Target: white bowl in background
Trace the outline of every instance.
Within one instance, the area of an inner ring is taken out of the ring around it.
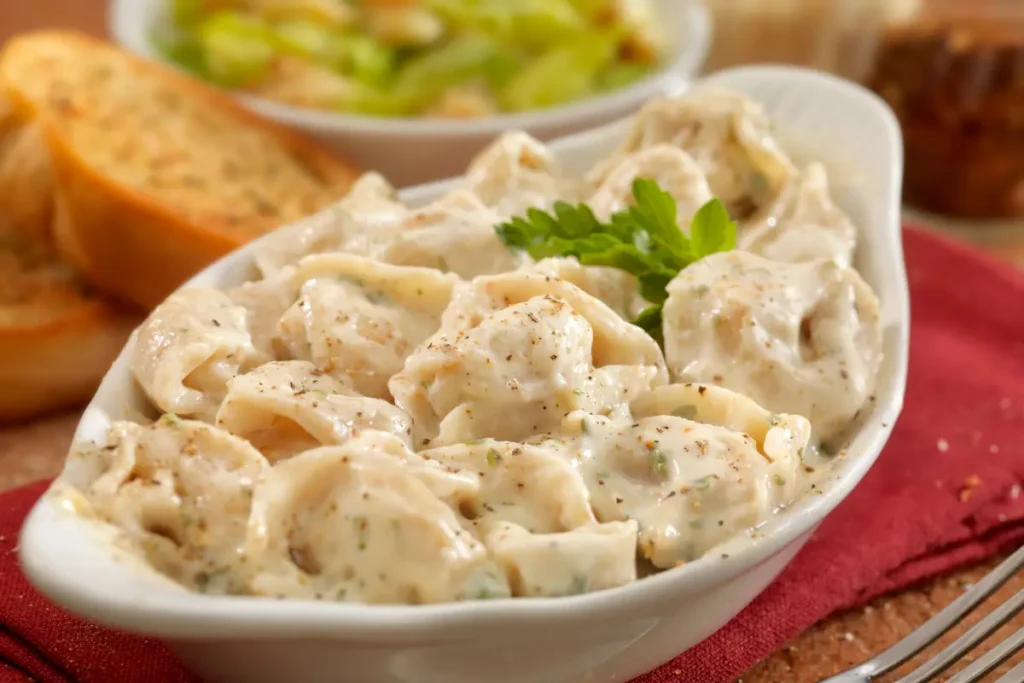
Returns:
[[[473,156],[502,131],[523,130],[544,141],[614,121],[634,112],[639,106],[657,93],[681,90],[695,76],[705,59],[710,33],[710,19],[703,0],[652,0],[669,49],[665,66],[656,73],[625,88],[559,107],[473,119],[456,120],[372,117],[301,108],[245,95],[238,96],[257,112],[316,137],[361,167],[380,172],[398,187],[427,182],[461,173]],[[109,7],[109,32],[119,44],[144,56],[164,62],[150,41],[151,27],[164,15],[168,0],[111,0]]]
[[[30,581],[55,602],[95,622],[165,639],[182,660],[210,683],[510,683],[624,682],[665,662],[720,629],[776,577],[828,513],[846,497],[877,458],[901,409],[908,363],[909,305],[900,233],[901,139],[896,120],[884,102],[859,86],[823,74],[789,67],[748,67],[722,72],[702,81],[734,88],[761,102],[776,123],[780,142],[799,160],[822,159],[834,182],[834,197],[861,228],[855,264],[880,297],[885,357],[874,404],[820,494],[802,499],[766,524],[760,537],[727,557],[716,554],[614,589],[571,597],[498,600],[424,606],[378,606],[194,594],[114,550],[103,527],[65,510],[56,496],[43,496],[29,515],[20,540],[21,562]],[[134,334],[85,412],[75,440],[100,440],[110,422],[140,408],[144,400],[128,368]],[[570,168],[581,168],[608,151],[623,137],[627,121],[553,143],[555,154]],[[252,273],[252,246],[246,246],[207,268],[185,286],[233,286]],[[425,202],[458,181],[449,181],[405,192],[410,202]],[[60,478],[73,483],[80,475],[72,462]],[[327,211],[304,220],[331,220]]]

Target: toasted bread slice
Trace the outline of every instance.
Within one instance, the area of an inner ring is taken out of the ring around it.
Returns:
[[[54,193],[48,153],[40,123],[19,115],[9,98],[0,93],[0,211],[14,227],[32,237],[47,240],[51,233]]]
[[[152,307],[201,267],[250,239],[317,210],[343,195],[357,175],[352,167],[316,143],[284,127],[263,120],[226,95],[169,68],[138,58],[100,41],[73,32],[44,31],[13,38],[0,55],[0,90],[10,98],[17,118],[41,121],[48,147],[56,192],[55,236],[59,250],[97,289],[144,308]]]
[[[89,399],[138,321],[137,317],[119,312],[102,301],[49,249],[33,243],[22,235],[0,224],[0,336],[0,424],[22,420],[61,408],[79,405]]]

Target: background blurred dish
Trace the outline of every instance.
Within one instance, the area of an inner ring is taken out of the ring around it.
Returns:
[[[658,68],[665,53],[665,36],[650,0],[503,0],[484,2],[476,0],[367,0],[359,3],[352,0],[164,0],[164,10],[149,34],[152,43],[163,57],[206,81],[282,103],[330,111],[386,117],[471,118],[558,106],[627,86]]]
[[[704,3],[699,0],[652,0],[652,5],[664,34],[666,52],[661,66],[648,77],[620,89],[562,106],[545,109],[459,120],[386,118],[305,109],[247,95],[238,95],[249,105],[262,114],[317,136],[357,164],[382,173],[398,186],[428,181],[458,173],[479,150],[500,132],[511,129],[524,130],[541,139],[549,139],[601,125],[631,113],[654,94],[681,89],[700,68],[708,47],[710,24]],[[148,57],[164,61],[150,39],[152,27],[165,10],[167,0],[111,0],[110,13],[110,32],[121,45]]]
[[[705,81],[740,91],[764,104],[768,115],[787,124],[778,133],[782,145],[799,160],[823,159],[834,182],[834,199],[861,228],[862,246],[856,255],[857,267],[881,298],[885,358],[877,398],[832,480],[765,526],[761,537],[730,555],[715,556],[615,589],[573,597],[402,607],[329,604],[190,595],[184,589],[111,553],[111,548],[84,520],[59,508],[54,497],[44,497],[32,512],[21,538],[21,558],[27,575],[49,598],[100,623],[166,638],[186,664],[212,682],[246,681],[291,682],[299,669],[310,683],[335,680],[339,670],[355,681],[390,683],[505,681],[560,683],[585,677],[612,682],[628,681],[707,637],[739,612],[778,575],[824,517],[852,491],[878,455],[901,408],[906,380],[909,320],[907,286],[900,239],[899,206],[902,160],[898,126],[889,108],[863,89],[828,76],[792,68],[756,67],[722,72]],[[130,341],[79,424],[76,440],[95,439],[115,420],[138,408],[140,397],[129,371]],[[571,169],[586,166],[609,151],[627,131],[628,123],[620,123],[557,142],[552,151]],[[242,282],[252,269],[252,246],[236,251],[189,282],[190,286],[222,286]],[[437,184],[404,193],[408,202],[427,202],[450,185]]]

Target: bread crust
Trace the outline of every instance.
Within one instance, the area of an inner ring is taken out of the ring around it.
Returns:
[[[7,321],[0,324],[0,424],[22,421],[50,412],[83,404],[91,397],[137,323],[137,319],[120,313],[99,300],[83,297],[79,304],[65,311],[57,318],[41,323]],[[0,315],[5,308],[0,304]]]
[[[0,222],[0,267],[5,277],[0,283],[0,424],[23,420],[58,409],[81,404],[90,397],[139,320],[139,316],[116,309],[93,293],[45,244],[14,231],[10,225]]]

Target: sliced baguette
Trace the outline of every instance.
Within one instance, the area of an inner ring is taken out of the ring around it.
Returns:
[[[52,251],[41,245],[35,245],[22,235],[0,224],[0,344],[0,424],[24,420],[55,410],[79,405],[89,399],[138,321],[137,317],[120,312],[105,303],[88,289],[69,267],[61,263]]]
[[[230,97],[170,69],[123,52],[103,42],[73,32],[44,31],[13,38],[0,55],[0,90],[10,98],[17,118],[40,121],[49,150],[56,195],[54,229],[58,249],[97,289],[137,306],[151,308],[196,271],[246,241],[321,208],[342,196],[358,174],[351,166],[306,137],[254,115]]]

